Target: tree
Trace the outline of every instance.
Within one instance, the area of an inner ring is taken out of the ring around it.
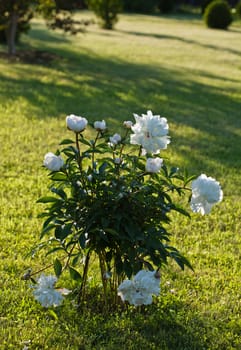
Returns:
[[[88,0],[88,4],[90,9],[94,11],[97,17],[99,17],[101,22],[100,23],[101,27],[105,29],[112,29],[115,23],[117,22],[118,18],[118,14],[121,12],[122,8],[122,0]]]
[[[19,23],[23,22],[28,23],[33,15],[33,7],[32,9],[33,1],[31,0],[10,0],[6,1],[4,0],[0,0],[0,23],[3,30],[4,28],[7,43],[8,47],[8,54],[16,54],[16,39],[18,27]]]
[[[0,29],[4,30],[6,40],[8,48],[8,52],[11,56],[16,54],[16,41],[20,30],[27,30],[29,27],[29,22],[36,13],[41,13],[47,21],[47,23],[52,29],[59,28],[74,35],[78,32],[83,30],[82,25],[88,24],[88,22],[75,21],[72,16],[72,10],[79,8],[83,5],[83,1],[79,0],[4,0],[0,0]]]

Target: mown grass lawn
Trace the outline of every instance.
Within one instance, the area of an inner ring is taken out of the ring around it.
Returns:
[[[162,349],[180,350],[209,349],[228,350],[241,348],[241,259],[241,223],[240,185],[241,167],[241,45],[241,25],[235,22],[228,31],[212,30],[206,28],[200,19],[193,17],[166,17],[131,15],[121,15],[115,31],[102,31],[95,25],[88,28],[86,33],[73,37],[48,31],[41,20],[34,20],[29,37],[25,36],[19,49],[37,49],[55,54],[55,60],[48,64],[32,64],[0,60],[0,137],[1,143],[0,180],[0,349]],[[162,272],[162,293],[156,304],[140,311],[131,308],[121,313],[102,315],[96,307],[97,294],[92,297],[86,310],[79,314],[69,301],[55,311],[43,310],[33,298],[29,283],[20,279],[29,266],[35,271],[51,261],[42,254],[36,255],[33,259],[25,258],[31,247],[37,245],[42,222],[36,217],[43,207],[35,202],[39,197],[48,193],[48,180],[41,166],[44,153],[55,151],[60,140],[66,137],[65,116],[71,113],[84,116],[91,121],[105,119],[111,129],[118,132],[121,121],[132,119],[132,113],[144,113],[149,109],[168,118],[172,141],[165,153],[171,164],[188,169],[190,173],[205,173],[221,182],[224,193],[224,201],[215,207],[210,215],[203,217],[192,214],[192,220],[176,216],[172,221],[173,244],[189,258],[195,270],[181,272],[173,263]],[[85,17],[92,18],[92,13],[85,13]]]

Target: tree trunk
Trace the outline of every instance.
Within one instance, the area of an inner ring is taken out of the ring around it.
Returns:
[[[15,55],[16,53],[16,37],[18,22],[18,17],[19,17],[17,12],[12,12],[14,13],[11,13],[7,28],[6,29],[6,33],[8,49],[8,53],[11,55]]]

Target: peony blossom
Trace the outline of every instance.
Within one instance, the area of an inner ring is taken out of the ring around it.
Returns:
[[[148,305],[152,303],[152,295],[159,295],[160,291],[160,280],[159,276],[156,271],[151,271],[141,270],[134,276],[133,280],[124,280],[120,285],[118,289],[118,295],[121,297],[122,301],[127,301],[131,304],[136,306],[141,305]]]
[[[159,158],[147,158],[146,167],[146,171],[152,173],[158,173],[161,168],[163,163],[163,159]]]
[[[156,295],[159,295],[160,291],[160,278],[156,271],[151,271],[141,270],[135,275],[134,280],[134,282],[138,289],[144,292]]]
[[[117,133],[115,134],[111,137],[109,138],[111,146],[117,145],[121,140],[121,136]]]
[[[54,284],[56,283],[57,279],[56,277],[51,275],[47,276],[43,274],[42,274],[38,280],[38,285],[33,287],[35,288],[35,289],[33,293],[35,297],[36,300],[40,302],[43,307],[59,306],[62,302],[63,301],[63,297],[61,293],[54,289]]]
[[[205,174],[201,174],[197,179],[192,182],[192,188],[191,207],[192,211],[198,213],[199,211],[202,215],[210,213],[212,206],[216,203],[221,201],[223,197],[223,192],[219,183],[215,179],[211,177],[207,177]]]
[[[57,156],[51,152],[50,152],[46,154],[44,158],[43,165],[51,171],[59,171],[62,167],[64,165],[64,161],[61,156]]]
[[[66,124],[68,129],[73,131],[77,133],[79,133],[83,131],[86,127],[88,123],[87,119],[80,116],[77,116],[73,114],[72,114],[66,117]]]
[[[155,154],[159,153],[161,149],[166,149],[168,144],[170,143],[170,138],[171,137],[167,136],[169,127],[166,118],[162,118],[158,115],[153,115],[151,111],[147,111],[147,114],[142,114],[142,116],[135,114],[134,115],[136,122],[132,127],[133,134],[130,137],[130,144],[136,144],[141,145],[144,150],[148,153]]]
[[[133,126],[133,122],[131,121],[124,121],[123,124],[124,127],[129,129]]]
[[[94,128],[98,131],[104,131],[106,128],[106,123],[103,119],[102,121],[98,121],[94,122]]]

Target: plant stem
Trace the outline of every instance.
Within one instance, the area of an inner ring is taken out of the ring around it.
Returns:
[[[104,253],[105,252],[101,251],[99,253],[99,261],[101,273],[102,282],[103,286],[104,296],[104,305],[106,311],[107,305],[107,281],[105,277],[106,270],[105,265],[105,260]]]
[[[86,256],[85,264],[84,267],[82,283],[81,284],[79,293],[78,298],[78,305],[79,307],[84,298],[86,285],[87,278],[89,266],[90,256],[91,251],[89,250]]]
[[[79,167],[80,173],[82,170],[81,160],[80,153],[80,149],[78,137],[78,133],[77,132],[75,133],[76,137],[76,145],[78,152],[77,158],[77,162]]]

